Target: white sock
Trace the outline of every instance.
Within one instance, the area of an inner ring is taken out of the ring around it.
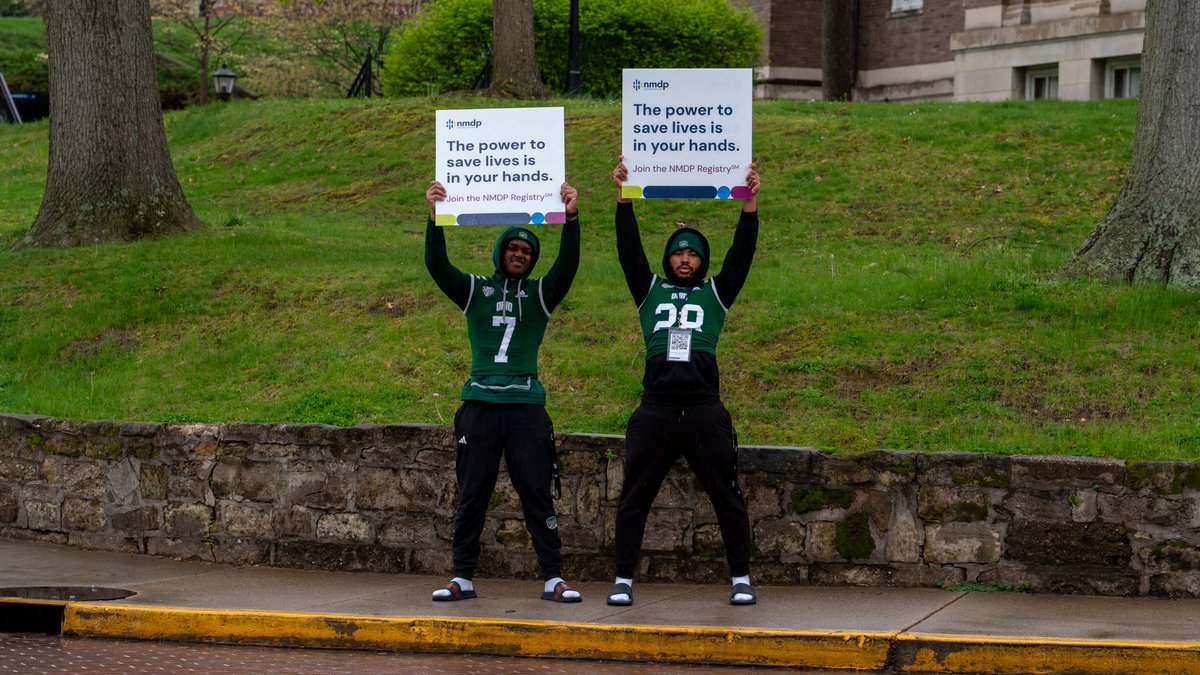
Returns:
[[[450,581],[457,582],[462,591],[473,591],[473,581],[459,577],[455,577]],[[454,594],[448,589],[438,589],[431,594],[436,598],[449,598]]]
[[[617,602],[626,602],[630,600],[629,594],[620,593],[609,596],[610,599]],[[626,584],[632,587],[633,579],[617,577],[615,580],[614,584]]]
[[[544,590],[547,593],[552,593],[559,582],[565,582],[561,577],[555,577],[555,578],[545,581]],[[567,590],[562,593],[562,597],[566,599],[580,598],[580,592],[573,590]]]
[[[749,585],[750,583],[750,578],[747,574],[746,576],[735,577],[731,578],[732,585],[736,585],[742,583]],[[747,601],[751,599],[751,595],[743,593],[738,593],[734,595],[734,599],[740,601]]]

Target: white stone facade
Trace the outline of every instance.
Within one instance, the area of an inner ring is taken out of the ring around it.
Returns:
[[[950,38],[954,56],[954,99],[960,101],[1024,99],[1041,97],[1031,90],[1031,78],[1043,73],[1056,78],[1056,95],[1046,97],[1067,100],[1088,100],[1131,94],[1128,90],[1113,89],[1113,68],[1135,68],[1140,76],[1140,61],[1145,23],[1145,11],[1137,10],[1118,15],[1054,18],[1038,23],[1003,25],[1003,16],[997,12],[986,17],[993,25],[981,26],[985,17],[976,14],[967,24],[979,27],[953,34]]]
[[[1145,0],[905,0],[858,0],[857,36],[853,38],[857,72],[851,99],[859,101],[908,101],[931,100],[984,101],[1037,98],[1080,100],[1137,96],[1140,86],[1140,58],[1146,19]],[[766,27],[768,64],[759,70],[756,97],[821,99],[821,0],[739,0],[753,7]]]

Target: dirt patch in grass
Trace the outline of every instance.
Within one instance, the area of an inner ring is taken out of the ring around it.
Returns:
[[[354,205],[378,197],[394,185],[394,180],[385,174],[379,177],[355,182],[348,185],[324,192],[320,197],[333,204],[342,205]]]
[[[366,311],[370,314],[386,315],[395,318],[402,318],[415,310],[428,308],[437,304],[437,298],[432,295],[417,297],[384,297],[376,298],[367,305]]]
[[[1055,422],[1069,424],[1122,421],[1131,419],[1132,415],[1128,401],[1121,399],[1104,399],[1077,401],[1066,403],[1056,403],[1049,400],[1052,393],[1043,381],[1021,390],[1007,390],[1002,393],[999,400],[1005,406],[1027,421],[1041,423]]]
[[[248,150],[241,150],[225,152],[218,156],[220,159],[225,161],[225,165],[232,165],[241,162],[247,162],[257,157],[262,153],[262,149],[250,149]]]
[[[901,386],[909,386],[922,380],[924,375],[936,371],[944,366],[946,362],[943,358],[922,358],[899,363],[886,362],[862,363],[835,367],[828,372],[832,378],[832,387],[830,391],[833,396],[844,401],[858,401],[865,391]]]
[[[66,345],[60,353],[64,360],[68,362],[83,361],[96,355],[106,348],[110,348],[123,352],[133,351],[139,343],[139,337],[137,332],[132,330],[110,328],[100,335],[89,339],[76,340]]]

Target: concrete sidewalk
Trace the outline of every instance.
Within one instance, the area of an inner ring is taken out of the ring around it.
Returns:
[[[1011,593],[970,593],[933,589],[829,587],[758,587],[758,606],[730,607],[727,586],[634,584],[635,605],[622,608],[604,604],[608,583],[573,584],[585,597],[581,604],[558,604],[540,600],[541,581],[476,579],[478,599],[434,604],[429,594],[446,579],[416,576],[325,572],[182,562],[137,555],[79,550],[51,544],[0,539],[0,587],[75,586],[121,588],[137,592],[124,600],[97,602],[0,599],[0,610],[10,615],[28,608],[63,607],[63,634],[128,638],[384,650],[723,664],[745,664],[824,669],[972,673],[1200,673],[1200,600],[1052,596]]]

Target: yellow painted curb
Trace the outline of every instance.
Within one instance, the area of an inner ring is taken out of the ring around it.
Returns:
[[[65,607],[69,601],[61,600],[35,599],[29,598],[24,598],[5,596],[0,596],[0,604],[23,605],[31,605],[52,606]]]
[[[963,673],[1007,675],[1026,673],[1085,673],[1089,675],[1127,675],[1137,673],[1200,674],[1200,642],[1181,643],[1177,642],[1090,640],[1039,638],[1002,638],[991,636],[952,636],[936,634],[907,633],[896,636],[889,668],[899,672]]]
[[[152,607],[103,603],[67,602],[63,611],[63,635],[285,646],[591,659],[702,663],[717,665],[750,665],[816,669],[1011,675],[1026,673],[1085,673],[1089,675],[1122,675],[1138,673],[1200,674],[1200,642],[1079,640],[882,632],[814,631],[652,626],[430,617],[394,617]],[[31,604],[63,604],[58,602],[27,601]]]
[[[91,603],[69,603],[64,614],[63,635],[269,645],[570,658],[800,667],[811,668],[877,670],[885,667],[892,632],[794,631],[695,627],[613,626],[561,622],[513,621],[435,617],[393,617],[167,608]]]

